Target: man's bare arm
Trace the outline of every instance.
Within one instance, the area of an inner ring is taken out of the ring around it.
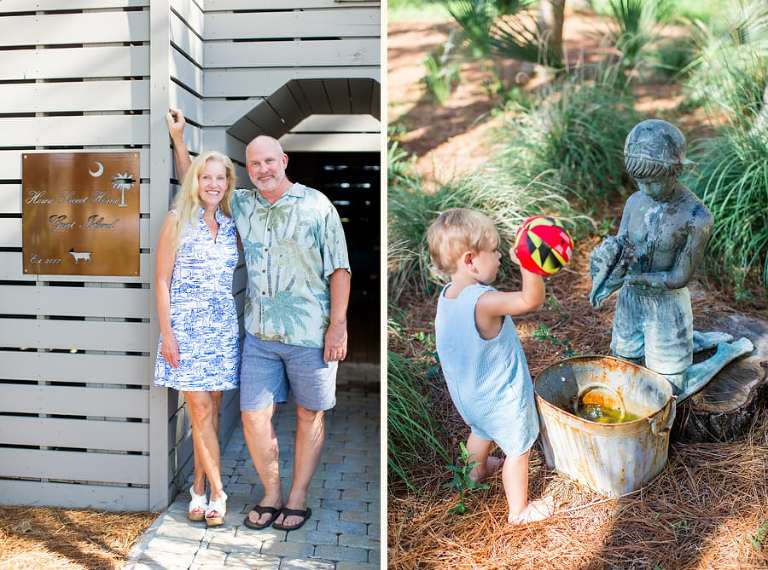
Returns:
[[[347,311],[351,287],[351,275],[346,269],[336,269],[330,276],[329,280],[330,288],[330,322],[325,335],[324,360],[328,362],[345,360],[347,353]]]
[[[173,143],[175,164],[176,166],[177,180],[182,181],[191,164],[191,159],[183,137],[183,133],[186,122],[181,110],[171,108],[166,116],[170,136]]]

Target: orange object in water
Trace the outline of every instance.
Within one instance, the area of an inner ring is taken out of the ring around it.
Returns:
[[[616,497],[639,489],[661,472],[668,460],[669,435],[676,411],[676,402],[671,386],[664,376],[630,362],[607,356],[587,356],[565,360],[542,371],[536,378],[534,389],[540,419],[541,439],[547,465],[605,495]],[[583,418],[583,413],[594,413],[595,407],[600,407],[600,417]],[[622,418],[617,421],[601,421],[604,410],[610,416],[607,420]]]

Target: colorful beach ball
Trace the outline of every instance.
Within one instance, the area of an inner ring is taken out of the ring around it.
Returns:
[[[540,215],[529,218],[521,225],[516,234],[514,249],[522,267],[534,273],[544,276],[549,276],[558,272],[561,268],[569,263],[573,250],[573,240],[564,228],[561,221],[553,217]]]

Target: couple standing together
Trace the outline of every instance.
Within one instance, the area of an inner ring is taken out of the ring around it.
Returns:
[[[257,136],[246,148],[246,169],[257,190],[235,189],[235,170],[229,158],[217,152],[205,152],[192,161],[183,139],[185,121],[181,112],[173,108],[167,116],[178,176],[183,183],[162,228],[157,247],[156,291],[160,337],[154,384],[183,391],[191,419],[194,450],[194,474],[188,518],[215,526],[223,524],[227,499],[221,478],[218,420],[222,391],[239,387],[243,430],[249,452],[265,492],[243,522],[248,528],[261,529],[271,525],[283,530],[297,530],[311,517],[311,510],[306,506],[309,484],[319,462],[324,440],[324,411],[334,407],[337,364],[347,356],[346,314],[350,289],[350,270],[343,229],[334,205],[320,192],[288,180],[285,171],[288,160],[276,138]],[[280,481],[277,437],[271,420],[276,403],[285,402],[290,388],[296,400],[297,418],[293,475],[289,495],[284,498]],[[238,246],[244,251],[248,280],[245,304],[245,337],[240,358],[239,330],[231,282],[238,258]],[[210,501],[205,492],[206,478],[210,489]]]

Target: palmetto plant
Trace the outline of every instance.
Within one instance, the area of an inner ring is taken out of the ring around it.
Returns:
[[[658,37],[658,22],[668,4],[666,0],[609,0],[609,12],[613,20],[613,24],[608,36],[610,42],[622,55],[622,65],[626,68],[635,68],[645,53],[646,47]]]
[[[466,41],[475,57],[502,57],[543,64],[558,68],[562,67],[562,56],[550,48],[540,25],[526,11],[534,5],[533,0],[444,0],[444,4],[451,15],[461,27]]]

